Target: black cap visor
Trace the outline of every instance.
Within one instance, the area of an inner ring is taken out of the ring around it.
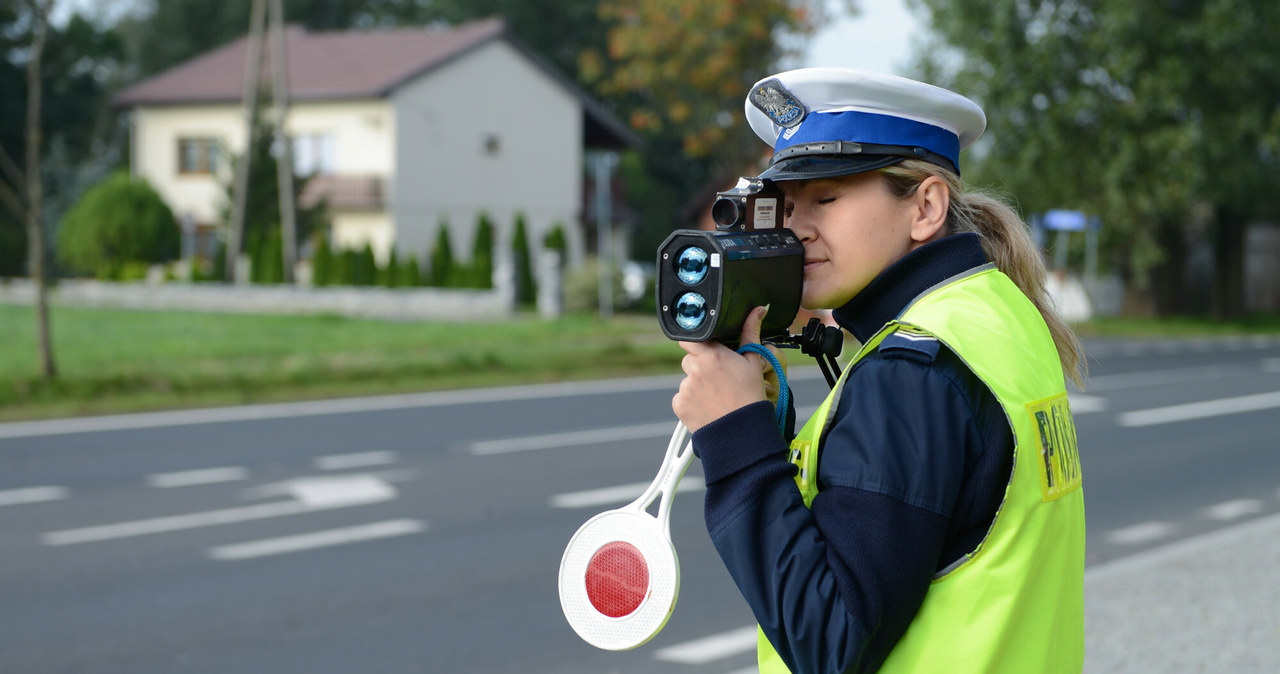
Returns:
[[[807,180],[838,177],[872,171],[899,163],[908,157],[902,156],[872,155],[835,156],[827,155],[809,155],[784,158],[773,164],[758,176],[761,179],[776,181]]]

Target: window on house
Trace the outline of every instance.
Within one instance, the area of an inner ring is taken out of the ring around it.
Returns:
[[[303,176],[315,174],[320,175],[330,175],[336,173],[336,151],[333,133],[308,133],[295,135],[291,140],[294,158],[294,169],[296,174]]]
[[[217,139],[209,137],[180,137],[178,141],[178,173],[183,174],[212,174],[218,169],[221,158],[220,144]]]

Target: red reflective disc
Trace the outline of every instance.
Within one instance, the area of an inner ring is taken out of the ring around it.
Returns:
[[[587,595],[591,603],[601,614],[616,618],[631,614],[639,607],[648,593],[649,583],[649,572],[647,562],[642,554],[635,546],[623,541],[614,541],[599,548],[588,564],[585,576]]]

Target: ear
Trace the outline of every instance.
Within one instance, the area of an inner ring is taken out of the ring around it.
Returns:
[[[923,244],[939,237],[945,232],[945,225],[950,201],[949,188],[944,180],[936,176],[929,176],[922,181],[912,198],[913,214],[911,237],[914,242]]]

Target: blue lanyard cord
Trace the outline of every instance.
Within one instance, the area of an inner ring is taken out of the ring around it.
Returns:
[[[740,354],[751,352],[758,354],[767,360],[773,368],[777,376],[779,388],[779,397],[775,412],[780,431],[785,435],[787,411],[790,404],[790,392],[783,367],[775,355],[767,348],[760,344],[753,343],[743,345],[736,351]]]

